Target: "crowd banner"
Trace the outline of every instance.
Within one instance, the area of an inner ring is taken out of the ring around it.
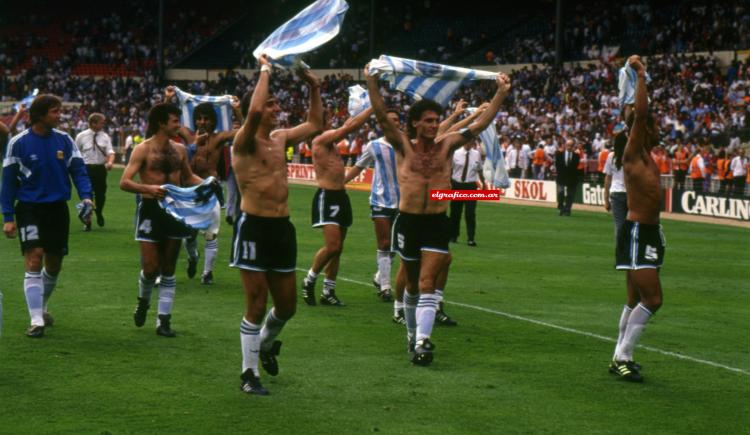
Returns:
[[[314,182],[316,181],[314,165],[310,164],[289,163],[287,166],[287,176],[290,181],[309,181]],[[356,177],[349,183],[347,184],[347,188],[354,188],[358,190],[370,190],[373,177],[372,168],[366,168]]]
[[[540,202],[556,203],[556,184],[554,181],[525,179],[518,179],[510,178],[510,187],[506,189],[500,189],[501,198],[525,200]]]
[[[699,216],[715,217],[750,222],[750,198],[746,197],[729,197],[725,195],[720,195],[712,193],[700,193],[690,190],[686,191],[678,190],[674,190],[671,195],[672,199],[671,205],[673,212]]]

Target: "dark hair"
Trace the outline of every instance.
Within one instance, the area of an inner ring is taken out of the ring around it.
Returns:
[[[423,99],[414,103],[410,108],[407,114],[407,131],[410,138],[416,138],[416,130],[413,126],[411,122],[420,120],[424,112],[429,111],[436,112],[439,116],[443,114],[443,109],[441,105],[434,101],[429,99]]]
[[[627,144],[628,138],[627,134],[623,131],[614,136],[614,162],[615,166],[619,171],[622,167],[622,161],[625,148]]]
[[[178,117],[180,116],[182,112],[177,106],[166,103],[159,103],[152,107],[148,114],[148,123],[146,137],[148,138],[154,135],[158,132],[160,124],[167,124],[169,119],[169,115],[174,115]]]
[[[37,96],[33,101],[29,110],[30,122],[32,125],[40,121],[45,116],[46,116],[50,109],[62,106],[62,100],[57,96],[50,94],[43,94]]]
[[[212,122],[214,129],[216,128],[217,124],[217,119],[215,111],[213,105],[210,103],[202,103],[194,107],[193,118],[193,125],[195,126],[198,117],[204,117],[208,118],[210,122]],[[208,132],[212,134],[212,131]]]
[[[393,113],[397,115],[400,118],[401,113],[400,112],[397,108],[387,108],[386,110],[386,114]]]

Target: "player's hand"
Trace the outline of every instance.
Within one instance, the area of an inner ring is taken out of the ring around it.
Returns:
[[[320,82],[318,78],[314,75],[310,69],[304,68],[299,68],[296,72],[301,79],[307,83],[310,87],[315,88],[320,88]]]
[[[208,136],[208,133],[199,133],[195,138],[195,144],[198,146],[203,146],[205,143]]]
[[[455,112],[461,113],[462,112],[466,109],[467,105],[467,103],[462,99],[460,99],[456,105],[455,108]]]
[[[642,62],[640,56],[636,55],[634,55],[629,57],[628,62],[629,66],[633,68],[637,73],[645,72],[645,67]]]
[[[106,170],[108,171],[112,169],[113,165],[112,163],[107,162],[105,165]]]
[[[363,73],[365,78],[368,79],[372,78],[377,79],[379,73],[377,72],[373,72],[372,75],[369,71],[369,63],[367,63],[364,68],[364,72]]]
[[[273,67],[271,62],[267,55],[266,54],[262,54],[258,59],[259,67],[260,68],[264,66],[268,66],[269,68]]]
[[[604,206],[605,210],[609,212],[611,209],[611,205],[608,199],[605,199],[604,202]]]
[[[156,199],[160,199],[164,198],[166,194],[166,190],[160,186],[158,185],[147,185],[146,188],[146,194]]]
[[[22,115],[23,114],[27,112],[27,109],[25,104],[21,104],[18,109],[17,113]]]
[[[496,78],[497,88],[497,92],[507,96],[511,88],[511,81],[510,77],[503,73],[499,73]]]
[[[165,97],[166,101],[170,101],[175,95],[176,94],[175,87],[170,85],[165,88]]]
[[[8,222],[4,223],[3,227],[3,231],[4,233],[7,238],[15,238],[17,231],[15,222],[11,221],[12,222]]]

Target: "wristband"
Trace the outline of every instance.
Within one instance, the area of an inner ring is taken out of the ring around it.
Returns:
[[[262,65],[261,69],[260,67],[260,72],[264,72],[265,71],[269,73],[269,76],[272,70],[272,67],[268,65]]]

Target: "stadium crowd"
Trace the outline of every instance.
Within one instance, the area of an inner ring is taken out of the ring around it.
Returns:
[[[510,169],[519,169],[522,177],[552,178],[554,151],[569,138],[574,139],[581,155],[581,176],[601,180],[600,152],[608,148],[615,126],[621,120],[617,95],[617,64],[598,63],[559,69],[548,66],[534,66],[513,72],[512,100],[498,115],[496,124],[504,149],[517,143],[521,148],[515,160],[506,162]],[[674,153],[686,146],[691,156],[701,153],[704,157],[706,191],[710,186],[711,176],[725,178],[717,171],[720,155],[734,155],[740,143],[739,133],[750,126],[750,64],[735,61],[729,68],[721,68],[713,57],[669,55],[654,58],[650,66],[653,111],[660,125],[663,136],[664,174],[674,173]],[[87,128],[86,117],[95,111],[105,114],[115,147],[122,154],[126,154],[125,144],[137,143],[144,136],[146,115],[151,106],[163,100],[163,91],[154,75],[148,72],[138,78],[127,77],[96,79],[70,74],[71,64],[60,60],[53,62],[43,61],[14,78],[4,78],[5,100],[20,100],[34,88],[61,96],[64,101],[81,103],[67,106],[60,127],[74,135]],[[272,87],[282,103],[283,111],[279,118],[282,126],[298,124],[305,116],[307,96],[297,78],[290,74],[278,74],[273,77]],[[228,70],[215,81],[175,82],[177,86],[190,93],[215,95],[232,94],[240,97],[255,85],[256,77],[250,77]],[[350,75],[330,75],[323,78],[321,91],[328,118],[334,126],[341,125],[347,117],[348,87],[356,83]],[[379,134],[377,125],[372,121],[340,146],[342,157],[351,163],[355,161],[365,142]],[[480,83],[462,89],[455,97],[475,107],[492,95],[490,87]],[[408,106],[407,96],[384,87],[382,91],[390,105],[401,107]],[[301,144],[296,161],[308,161],[307,147]],[[11,115],[2,118],[7,125],[13,121]],[[25,127],[21,116],[16,129]]]

